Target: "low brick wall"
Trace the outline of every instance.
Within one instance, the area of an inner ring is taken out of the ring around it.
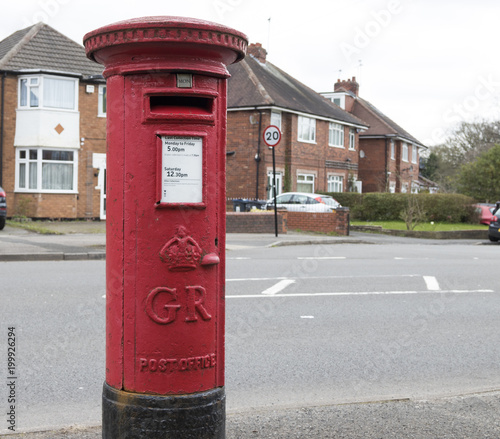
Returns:
[[[289,230],[298,230],[314,232],[333,233],[343,236],[349,236],[349,208],[340,208],[330,213],[323,213],[293,212],[287,212],[287,225]]]
[[[226,233],[274,233],[275,231],[274,212],[226,212]],[[278,233],[283,234],[287,233],[287,221],[286,217],[288,213],[280,213],[278,215]]]

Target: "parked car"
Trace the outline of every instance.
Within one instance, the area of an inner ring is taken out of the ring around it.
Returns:
[[[6,195],[5,191],[1,186],[0,188],[0,230],[2,230],[5,226],[7,212]]]
[[[290,211],[313,212],[330,212],[342,206],[333,197],[319,194],[295,192],[289,192],[278,195],[276,198],[278,208],[284,208]],[[274,209],[274,198],[267,201],[265,209]]]
[[[489,225],[490,224],[493,213],[496,209],[495,204],[481,203],[475,205],[477,213],[478,213],[480,225],[481,224]]]
[[[494,209],[496,209],[491,219],[491,221],[489,225],[488,234],[489,240],[493,242],[498,242],[500,239],[500,207],[499,203],[497,203],[497,207]]]

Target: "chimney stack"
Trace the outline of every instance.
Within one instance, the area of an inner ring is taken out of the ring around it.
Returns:
[[[253,43],[248,46],[248,48],[247,52],[258,60],[259,62],[264,63],[266,62],[267,51],[262,47],[261,43]]]
[[[345,80],[341,81],[339,78],[337,82],[334,86],[334,91],[338,91],[342,88],[353,93],[356,96],[358,96],[359,90],[359,85],[356,81],[356,78],[353,76],[351,80]]]

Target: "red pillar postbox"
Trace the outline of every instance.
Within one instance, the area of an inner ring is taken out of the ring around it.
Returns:
[[[148,17],[116,23],[88,33],[84,39],[87,56],[105,66],[104,75],[107,80],[107,209],[106,380],[103,393],[103,438],[110,438],[223,438],[225,433],[224,352],[225,206],[226,81],[229,75],[225,66],[243,59],[248,44],[245,35],[227,27],[199,20],[174,17]]]

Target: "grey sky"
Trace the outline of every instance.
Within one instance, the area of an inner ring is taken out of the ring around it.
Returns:
[[[247,34],[251,42],[259,42],[269,49],[268,60],[318,92],[332,90],[337,79],[356,76],[360,85],[360,94],[425,144],[432,145],[442,141],[447,130],[461,120],[500,119],[500,59],[498,55],[500,4],[497,0],[454,0],[310,0],[306,2],[293,2],[282,0],[118,0],[19,0],[8,4],[0,18],[0,40],[19,29],[43,21],[81,44],[84,34],[98,27],[125,19],[151,15],[176,15],[199,18],[225,24]]]

